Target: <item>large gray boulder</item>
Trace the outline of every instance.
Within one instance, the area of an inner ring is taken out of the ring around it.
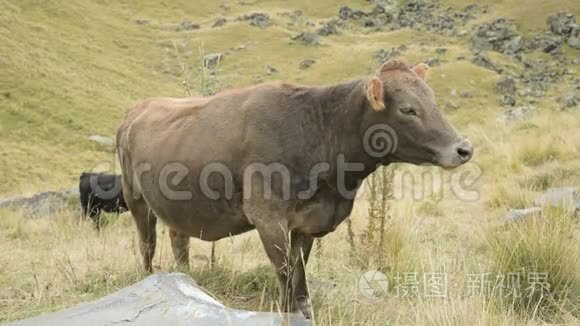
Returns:
[[[304,319],[302,315],[247,311],[233,309],[225,306],[211,297],[198,287],[195,282],[185,275],[178,273],[159,273],[149,276],[140,282],[92,302],[85,303],[65,310],[7,324],[7,326],[50,326],[57,325],[61,326],[134,325],[150,326],[164,325],[227,326],[297,325],[311,325],[309,321]]]
[[[543,207],[557,207],[567,209],[580,210],[580,189],[575,187],[558,187],[554,188],[550,188],[544,193],[535,198],[534,203],[535,205]]]

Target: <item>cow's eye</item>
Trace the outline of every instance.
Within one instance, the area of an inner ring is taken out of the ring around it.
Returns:
[[[415,109],[410,106],[405,106],[399,109],[403,114],[407,115],[411,115],[415,116],[417,115],[417,111],[416,113]]]

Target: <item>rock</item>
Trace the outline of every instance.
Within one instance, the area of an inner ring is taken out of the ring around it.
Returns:
[[[550,32],[546,32],[546,33],[534,36],[531,40],[529,46],[532,49],[538,49],[546,53],[554,54],[561,53],[560,47],[563,42],[562,37],[561,37]]]
[[[575,26],[572,31],[570,35],[567,40],[567,44],[571,47],[575,49],[580,49],[580,26]]]
[[[449,109],[455,110],[459,109],[459,104],[458,106],[455,102],[449,101],[446,103],[446,107]]]
[[[303,32],[292,38],[292,40],[298,41],[303,44],[312,46],[320,44],[318,35],[314,33],[308,32]]]
[[[506,54],[511,55],[517,54],[521,52],[525,49],[525,44],[522,36],[517,36],[506,42],[503,46],[503,50],[502,52]]]
[[[135,20],[135,23],[139,25],[148,25],[152,22],[150,20],[146,19],[139,19]]]
[[[516,100],[513,96],[506,94],[505,96],[504,94],[500,100],[500,103],[505,106],[515,106],[516,104]]]
[[[87,302],[62,310],[27,319],[9,323],[5,326],[49,326],[56,325],[63,326],[84,325],[88,326],[103,325],[146,325],[219,326],[233,325],[242,326],[288,325],[297,326],[313,325],[310,321],[305,319],[301,314],[290,314],[274,312],[262,312],[234,309],[226,306],[209,295],[188,276],[180,273],[156,273],[145,278],[137,283],[116,291],[96,300]]]
[[[523,107],[509,108],[507,109],[498,116],[497,121],[504,124],[515,122],[522,121],[529,118],[535,114],[537,110],[533,107],[521,106]]]
[[[210,53],[212,54],[208,54],[203,57],[203,61],[204,67],[205,67],[209,69],[213,69],[220,63],[223,58],[223,54],[221,53]]]
[[[472,61],[475,64],[484,68],[495,71],[496,72],[501,74],[504,70],[502,68],[498,67],[486,56],[482,54],[477,54]]]
[[[471,38],[471,42],[472,50],[477,53],[484,51],[491,50],[497,51],[503,53],[507,51],[506,47],[509,45],[510,50],[519,49],[520,52],[524,48],[520,46],[522,41],[520,35],[518,35],[516,27],[513,23],[503,18],[499,18],[489,23],[483,24],[477,27],[476,31]],[[513,40],[519,37],[519,40]]]
[[[570,73],[566,68],[554,63],[540,61],[538,62],[524,61],[525,68],[521,76],[520,80],[526,84],[525,92],[522,94],[526,96],[541,97],[547,89],[549,84],[562,78],[561,77]]]
[[[400,54],[406,50],[406,47],[400,47],[396,48],[394,47],[390,49],[380,49],[376,51],[375,52],[375,58],[381,63],[385,62],[400,55]]]
[[[71,204],[77,208],[81,208],[77,205],[79,196],[78,188],[74,188],[62,190],[43,192],[30,196],[16,196],[0,199],[0,207],[14,209],[18,209],[22,211],[23,217],[28,218],[51,217],[55,216],[62,212],[65,209],[70,209]]]
[[[196,30],[200,28],[200,24],[196,24],[190,21],[184,21],[178,26],[177,30]]]
[[[570,13],[563,12],[559,12],[559,13],[549,16],[547,20],[547,23],[551,32],[556,35],[569,36],[576,24],[576,22],[574,14]]]
[[[338,21],[333,19],[327,22],[321,24],[323,25],[318,29],[316,33],[319,35],[324,36],[334,35],[339,34],[338,29],[338,28],[343,26],[343,24],[338,22]]]
[[[545,192],[534,199],[534,204],[543,207],[555,207],[567,209],[567,208],[571,208],[577,211],[580,210],[580,190],[575,187],[560,187],[556,188],[550,188]]]
[[[450,92],[450,95],[454,97],[456,97],[458,95],[458,91],[456,89],[452,89]]]
[[[339,10],[339,17],[344,20],[353,19],[359,19],[363,17],[366,17],[367,15],[366,13],[360,10],[356,10],[351,8],[347,6],[342,6]]]
[[[311,67],[312,65],[316,63],[316,60],[312,59],[305,59],[299,64],[299,68],[302,69],[307,69]]]
[[[566,108],[571,108],[577,106],[578,101],[580,101],[579,97],[576,93],[572,92],[573,93],[568,94],[563,97],[563,101]]]
[[[250,25],[258,27],[263,28],[269,27],[272,23],[269,15],[264,13],[251,13],[238,18],[238,20],[249,21]]]
[[[92,135],[88,137],[89,140],[100,144],[109,147],[113,147],[114,145],[114,139],[111,137],[104,136],[100,135]]]
[[[496,83],[496,91],[500,94],[515,95],[517,90],[516,81],[513,77],[507,76],[500,78],[500,80]]]
[[[274,67],[270,65],[266,65],[265,68],[266,74],[270,75],[278,73],[278,70]]]
[[[450,16],[446,14],[440,14],[430,21],[428,25],[428,29],[431,31],[440,32],[450,32],[455,30],[455,20]]]
[[[427,64],[427,65],[432,67],[438,65],[439,63],[439,59],[437,58],[429,58],[429,59],[424,62]]]
[[[226,24],[227,23],[227,19],[225,17],[221,17],[217,19],[212,26],[213,28],[222,26]]]
[[[504,222],[509,223],[510,223],[527,219],[533,217],[537,217],[541,216],[542,211],[542,207],[531,207],[533,208],[517,209],[512,209],[508,212],[504,218]]]
[[[463,98],[472,98],[473,96],[471,92],[467,91],[462,91],[464,92],[461,92],[460,96]]]
[[[438,54],[445,54],[447,52],[447,48],[446,48],[438,47],[440,48],[436,48],[435,51]]]

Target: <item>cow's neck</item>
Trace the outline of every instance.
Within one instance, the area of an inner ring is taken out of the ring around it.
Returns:
[[[361,167],[363,171],[351,171],[345,173],[345,183],[350,187],[373,172],[381,162],[365,153],[363,143],[363,118],[370,108],[367,103],[364,90],[366,79],[362,79],[336,85],[316,89],[313,96],[318,97],[318,102],[323,113],[326,137],[323,137],[327,147],[325,160],[331,165],[331,170],[339,170],[340,155],[344,158],[343,162],[356,164]]]

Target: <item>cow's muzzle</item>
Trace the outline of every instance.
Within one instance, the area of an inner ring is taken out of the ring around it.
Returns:
[[[474,151],[473,147],[471,143],[468,139],[462,139],[449,147],[445,150],[437,157],[436,164],[444,168],[448,169],[455,168],[459,166],[468,162],[473,156]]]

